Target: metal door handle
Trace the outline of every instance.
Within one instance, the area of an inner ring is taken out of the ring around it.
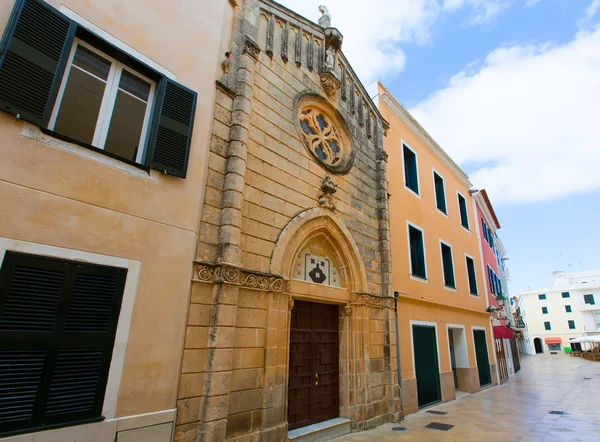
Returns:
[[[318,386],[319,381],[319,377],[318,373],[315,373],[315,377],[316,381],[315,382],[315,386]]]

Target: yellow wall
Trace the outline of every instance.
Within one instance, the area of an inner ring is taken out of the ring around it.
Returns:
[[[413,123],[411,128],[406,122],[411,119],[384,87],[379,84],[380,110],[390,127],[384,140],[384,147],[389,156],[387,165],[389,185],[392,256],[392,277],[394,290],[400,292],[399,303],[399,314],[402,379],[413,378],[410,335],[410,321],[436,322],[438,326],[438,337],[441,373],[450,371],[446,324],[458,324],[466,327],[470,366],[475,366],[471,326],[486,327],[490,364],[494,363],[489,326],[489,315],[485,314],[486,304],[485,280],[481,268],[481,256],[477,237],[472,197],[469,193],[470,185],[465,174],[462,178],[449,158],[442,161],[423,140],[429,137]],[[426,262],[427,280],[411,277],[407,225],[407,220],[423,230]],[[419,196],[404,186],[403,141],[417,154],[419,181]],[[440,239],[452,246],[456,290],[444,286],[441,258]],[[437,209],[433,176],[434,169],[444,180],[446,198],[447,216]],[[470,295],[465,253],[473,258],[476,272],[478,296]],[[463,228],[461,224],[457,191],[466,199],[470,231]],[[405,115],[401,119],[399,113]]]
[[[222,29],[231,29],[231,4],[227,0],[211,1],[168,2],[159,0],[63,0],[49,0],[50,4],[59,10],[62,4],[93,24],[176,75],[176,80],[199,94],[187,178],[182,179],[164,175],[157,171],[146,172],[129,166],[121,167],[118,161],[75,145],[42,136],[38,129],[0,111],[0,237],[16,248],[23,242],[141,262],[117,403],[116,417],[175,408],[194,255],[200,222],[199,209],[203,199],[215,90],[215,81],[220,75]],[[0,0],[0,26],[4,28],[14,4],[14,0]],[[44,139],[36,140],[23,134],[24,129]]]

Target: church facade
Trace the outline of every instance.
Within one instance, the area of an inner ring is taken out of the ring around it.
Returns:
[[[383,134],[387,125],[342,52],[343,35],[332,26],[325,7],[320,26],[269,0],[247,0],[236,3],[231,39],[217,86],[206,186],[191,285],[191,293],[177,403],[175,441],[284,440],[316,423],[330,422],[331,438],[338,431],[358,431],[400,418],[397,365],[395,307],[392,288],[387,181]]]

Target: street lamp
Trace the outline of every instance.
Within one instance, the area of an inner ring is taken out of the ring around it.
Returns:
[[[504,307],[505,306],[506,298],[501,295],[499,295],[496,300],[498,304],[500,307]]]

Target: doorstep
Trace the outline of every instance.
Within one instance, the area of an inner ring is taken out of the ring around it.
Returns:
[[[342,436],[351,432],[350,419],[338,418],[333,419],[299,428],[288,432],[288,440],[291,442],[316,442],[327,441]]]

